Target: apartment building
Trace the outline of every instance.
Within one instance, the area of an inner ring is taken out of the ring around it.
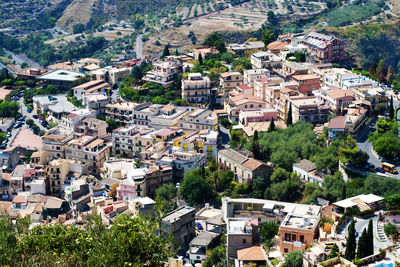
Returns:
[[[319,104],[318,100],[314,97],[294,97],[289,100],[292,106],[292,114],[293,122],[300,120],[316,124],[317,123],[325,123],[328,119],[329,114],[330,114],[328,106]]]
[[[151,103],[141,103],[123,102],[118,103],[110,104],[106,104],[106,113],[108,117],[113,119],[120,123],[127,124],[150,125],[150,119],[151,115],[154,115],[158,113],[158,109],[149,109]]]
[[[244,80],[244,84],[249,86],[252,87],[254,86],[254,82],[260,79],[265,78],[269,78],[271,75],[271,71],[264,68],[260,68],[262,69],[254,69],[244,70],[243,76]]]
[[[151,146],[155,143],[155,136],[151,134],[153,130],[143,126],[134,125],[128,127],[120,128],[113,130],[112,135],[112,153],[119,156],[132,158],[136,156],[136,154],[141,152],[145,150]]]
[[[73,132],[61,127],[55,127],[49,130],[48,130],[44,136],[42,136],[43,146],[43,150],[47,153],[49,161],[50,159],[59,158],[65,158],[65,148],[67,144],[73,137]]]
[[[172,167],[168,166],[158,165],[150,165],[149,167],[143,168],[136,168],[127,172],[127,178],[121,181],[119,186],[117,189],[117,197],[121,199],[128,198],[132,200],[138,197],[146,197],[155,198],[155,191],[161,184],[173,181],[172,180],[172,173],[173,175]]]
[[[237,256],[239,250],[245,248],[250,247],[254,244],[260,241],[259,236],[259,225],[258,221],[250,218],[228,218],[225,220],[227,225],[226,242],[227,258],[228,262],[233,263]]]
[[[73,95],[79,100],[81,100],[85,94],[90,93],[105,93],[107,89],[111,89],[111,85],[102,80],[94,80],[79,85],[72,88]]]
[[[180,61],[172,57],[168,57],[163,61],[156,61],[152,63],[154,67],[152,71],[147,72],[147,74],[143,78],[144,81],[152,82],[157,83],[161,85],[165,88],[169,88],[173,85],[176,75],[183,72],[183,63]]]
[[[152,128],[157,129],[161,129],[166,128],[173,127],[178,125],[180,119],[187,113],[187,109],[184,107],[178,107],[170,105],[152,105],[151,107],[150,105],[150,110],[154,111],[152,116],[150,118]]]
[[[229,222],[230,219],[243,220],[250,220],[255,224],[273,220],[279,224],[280,252],[286,254],[296,250],[303,250],[318,238],[319,230],[319,225],[321,214],[321,207],[314,205],[308,205],[275,201],[271,200],[244,198],[235,199],[229,198],[222,198],[222,213],[224,220]],[[250,242],[246,241],[246,245]]]
[[[240,111],[243,110],[258,110],[264,108],[266,108],[266,102],[262,100],[256,96],[250,95],[240,95],[232,97],[231,96],[230,100],[226,101],[224,107],[224,108],[228,115],[229,120],[233,123],[238,122],[239,118]]]
[[[165,218],[161,222],[162,226],[161,230],[163,234],[167,236],[171,233],[173,235],[175,240],[179,242],[182,245],[188,243],[195,235],[195,215],[196,209],[186,206],[177,209],[167,214]]]
[[[241,183],[245,183],[246,181],[251,180],[258,177],[262,177],[264,178],[269,177],[272,168],[266,164],[261,161],[255,159],[232,149],[223,149],[218,151],[217,160],[218,163],[225,166],[230,169],[231,169],[234,174],[237,181]]]
[[[193,151],[180,151],[178,147],[177,149],[172,149],[171,153],[164,152],[162,155],[156,162],[159,165],[166,165],[172,167],[174,167],[181,172],[176,174],[183,176],[185,172],[193,170],[202,166],[206,163],[206,158],[205,154]]]
[[[332,111],[336,112],[340,112],[343,108],[348,106],[353,103],[354,99],[355,99],[352,92],[348,90],[338,89],[334,89],[336,90],[331,90],[327,92],[326,93],[326,104],[330,107]]]
[[[277,98],[279,95],[279,88],[275,93],[274,91],[276,90],[270,90],[270,87],[274,87],[278,86],[284,82],[285,81],[281,78],[277,77],[270,77],[266,78],[267,77],[254,81],[254,95],[258,97],[260,99],[269,103],[271,103],[271,98],[275,98],[276,97],[272,95],[276,93],[277,93]]]
[[[64,197],[64,188],[66,180],[73,177],[75,173],[79,175],[82,174],[86,174],[88,170],[88,164],[67,159],[55,159],[50,161],[45,170],[45,176],[47,181],[50,194],[60,197]]]
[[[186,99],[188,102],[203,103],[208,101],[211,91],[211,82],[209,77],[207,76],[202,76],[201,73],[190,73],[187,79],[183,79],[182,82],[182,99]]]
[[[345,49],[345,43],[333,36],[323,34],[315,32],[312,32],[304,37],[304,39],[300,42],[306,46],[309,53],[314,56],[314,61],[320,64],[327,63],[337,62],[348,59],[348,56],[344,49]]]
[[[313,90],[319,90],[320,88],[320,79],[317,75],[313,74],[307,74],[303,75],[296,75],[292,76],[292,81],[296,83],[298,88],[297,88],[300,93],[306,95],[312,95]]]
[[[217,154],[217,146],[218,132],[210,130],[203,130],[196,132],[185,137],[181,141],[181,149],[184,151],[195,151],[199,153],[204,153],[208,160],[209,159],[216,158]]]
[[[74,160],[80,162],[89,162],[89,171],[94,174],[100,174],[100,168],[102,168],[104,163],[109,156],[110,152],[110,144],[108,144],[102,139],[92,136],[88,136],[84,135],[72,140],[66,145],[65,149],[66,159]]]
[[[103,68],[95,70],[90,73],[95,77],[96,80],[100,80],[104,81],[113,85],[116,85],[120,83],[125,79],[129,77],[131,72],[131,68],[125,67],[117,68],[119,67],[112,66],[108,66]]]
[[[92,118],[86,118],[84,119],[79,121],[75,126],[75,132],[74,130],[75,135],[80,137],[85,135],[87,136],[91,136],[99,138],[104,138],[108,136],[107,131],[107,126],[108,126],[107,122],[98,119]]]
[[[91,110],[85,109],[78,109],[80,110],[76,110],[65,116],[61,117],[61,120],[59,121],[59,125],[70,130],[70,131],[74,131],[77,123],[86,118],[95,118],[95,112]]]
[[[260,51],[251,55],[250,59],[252,66],[253,69],[261,69],[266,68],[264,69],[280,68],[282,60],[281,58],[274,54],[269,52],[264,51]]]
[[[95,111],[96,115],[104,114],[106,110],[106,106],[109,102],[109,97],[103,94],[99,93],[88,93],[83,95],[82,102],[84,106],[88,109],[93,110]]]
[[[244,125],[248,125],[249,123],[253,123],[271,121],[273,118],[275,122],[276,121],[278,120],[278,113],[279,112],[274,109],[268,108],[264,109],[254,110],[240,110],[239,116],[238,120],[240,124]]]
[[[220,75],[220,82],[221,90],[225,98],[226,97],[227,97],[230,91],[235,88],[235,87],[240,85],[243,84],[243,75],[239,72],[225,72]]]
[[[179,123],[179,127],[184,130],[194,131],[203,130],[217,130],[218,124],[218,118],[213,111],[207,109],[203,109],[199,108],[192,111],[180,119]]]
[[[314,65],[310,64],[293,62],[287,61],[283,61],[280,68],[278,67],[274,68],[274,70],[277,74],[281,76],[286,80],[291,80],[292,76],[308,74],[313,67],[314,69]]]
[[[329,139],[334,141],[338,137],[342,136],[345,134],[353,134],[357,133],[360,128],[365,124],[368,118],[367,115],[368,110],[363,108],[345,108],[347,113],[343,116],[338,116],[334,118],[329,121],[328,129]]]

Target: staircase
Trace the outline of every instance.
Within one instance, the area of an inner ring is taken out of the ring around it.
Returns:
[[[384,226],[383,222],[378,221],[377,228],[377,232],[378,240],[379,238],[380,242],[384,242],[388,241],[387,237],[384,231]]]

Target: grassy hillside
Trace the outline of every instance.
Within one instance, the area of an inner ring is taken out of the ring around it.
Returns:
[[[397,71],[399,66],[398,65],[400,58],[400,50],[398,49],[400,46],[400,22],[396,22],[394,23],[387,23],[381,24],[375,23],[371,23],[344,28],[340,28],[330,29],[330,31],[334,32],[348,41],[348,46],[349,50],[357,54],[357,59],[359,64],[366,69],[372,64],[376,64],[382,59],[384,59],[387,66],[392,65]]]

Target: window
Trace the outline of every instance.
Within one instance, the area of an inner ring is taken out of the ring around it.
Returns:
[[[303,243],[304,243],[304,235],[300,235],[300,242]]]
[[[244,244],[246,244],[246,239],[243,239],[242,242]]]
[[[292,234],[292,241],[296,241],[296,234]]]
[[[288,249],[286,248],[284,248],[284,253],[288,253]]]
[[[291,235],[289,233],[285,233],[285,241],[291,241]]]

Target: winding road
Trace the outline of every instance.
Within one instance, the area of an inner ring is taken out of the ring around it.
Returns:
[[[146,33],[143,33],[139,35],[136,38],[136,43],[135,47],[136,57],[140,59],[144,58],[143,57],[143,45],[142,36]]]

